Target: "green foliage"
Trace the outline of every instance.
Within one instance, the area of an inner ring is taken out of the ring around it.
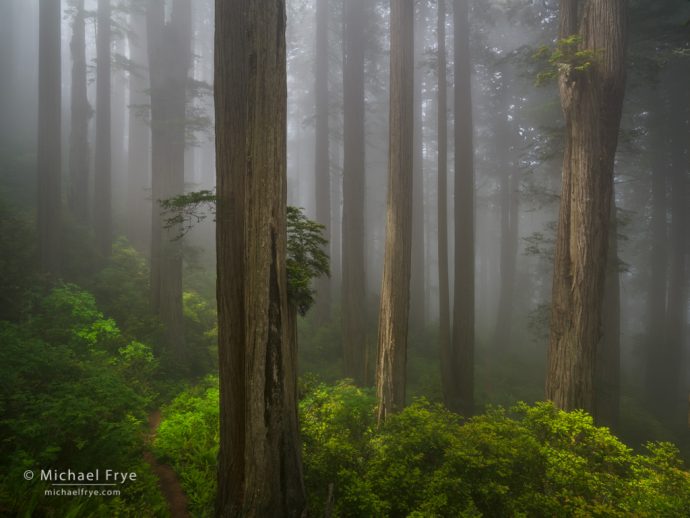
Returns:
[[[140,254],[123,238],[119,238],[113,244],[111,256],[102,270],[97,273],[89,284],[89,288],[94,294],[99,305],[105,313],[115,320],[124,334],[128,337],[154,345],[159,343],[162,332],[161,324],[151,310],[149,299],[149,269],[146,263],[146,259]]]
[[[288,294],[290,302],[296,306],[299,314],[304,316],[313,304],[315,291],[311,289],[312,279],[325,275],[330,275],[329,268],[329,258],[325,250],[328,243],[322,234],[325,227],[322,225],[308,219],[303,213],[303,209],[289,206],[287,210],[287,260]]]
[[[329,258],[325,250],[328,242],[323,236],[324,226],[308,219],[304,214],[303,209],[289,206],[287,210],[287,260],[288,296],[291,303],[295,305],[300,315],[304,316],[313,304],[315,291],[311,288],[312,279],[329,274]],[[165,222],[166,228],[179,228],[177,239],[181,238],[195,225],[206,219],[209,214],[214,214],[217,200],[216,196],[212,191],[202,190],[184,194],[171,198],[158,201],[166,217]]]
[[[157,366],[147,346],[137,343],[126,344],[115,322],[105,318],[96,306],[93,296],[71,284],[55,287],[36,307],[33,316],[20,325],[0,321],[0,430],[3,440],[0,444],[0,465],[5,475],[0,483],[0,509],[23,515],[44,515],[49,511],[56,516],[133,515],[163,515],[164,507],[152,474],[142,460],[142,438],[141,429],[152,394],[146,384]],[[105,468],[137,472],[141,478],[136,484],[124,486],[120,497],[60,498],[43,495],[45,484],[24,481],[23,472],[28,469],[36,471],[42,468],[81,471]]]
[[[33,227],[23,218],[17,215],[7,208],[2,200],[0,200],[0,320],[18,320],[27,309],[29,302],[27,295],[37,280],[35,258],[35,235]]]
[[[595,60],[595,53],[591,50],[585,49],[581,49],[582,38],[578,35],[573,35],[557,41],[555,47],[543,46],[538,49],[533,56],[535,60],[541,61],[544,65],[546,69],[537,74],[536,85],[539,86],[558,78],[559,74],[563,73],[570,76],[576,74],[585,72],[591,68]]]
[[[154,445],[154,451],[157,456],[170,463],[178,474],[183,488],[189,500],[190,511],[193,516],[213,516],[216,487],[216,462],[219,440],[219,398],[217,377],[210,377],[202,385],[184,392],[174,399],[172,403],[163,410],[164,419],[158,429]]]
[[[381,427],[376,427],[374,394],[344,381],[332,386],[306,381],[300,407],[305,482],[311,511],[320,516],[328,505],[335,516],[425,517],[430,516],[635,516],[646,517],[690,515],[690,475],[683,468],[676,448],[668,443],[648,443],[645,453],[637,454],[618,440],[608,429],[596,427],[588,413],[559,411],[549,403],[519,404],[509,411],[497,408],[463,422],[459,416],[421,398],[388,420]],[[215,482],[214,458],[218,436],[218,391],[207,384],[182,394],[166,411],[166,419],[161,427],[159,453],[172,460],[202,510],[211,508],[213,496],[208,490]],[[334,491],[329,503],[329,486]]]

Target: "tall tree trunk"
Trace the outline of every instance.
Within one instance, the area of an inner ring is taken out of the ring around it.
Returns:
[[[597,423],[602,426],[606,426],[615,431],[618,429],[620,406],[620,309],[620,280],[618,250],[618,227],[614,193],[612,200],[611,220],[609,231],[609,243],[604,291],[603,318],[603,333],[598,347],[596,360],[595,403],[594,417]]]
[[[648,325],[647,348],[645,362],[645,392],[649,409],[658,415],[659,410],[665,407],[665,398],[664,390],[666,379],[665,367],[667,363],[665,357],[666,333],[666,311],[668,284],[668,243],[667,205],[668,149],[666,122],[668,115],[667,97],[658,87],[654,94],[655,107],[652,111],[650,132],[651,172],[651,213],[649,233],[650,251],[648,301]]]
[[[510,348],[514,299],[514,295],[518,246],[518,179],[513,153],[512,127],[509,115],[510,98],[509,93],[510,84],[509,77],[510,70],[505,67],[502,73],[502,81],[499,94],[499,116],[496,120],[498,126],[496,130],[496,145],[495,152],[499,160],[500,188],[499,194],[500,214],[500,254],[499,259],[500,279],[497,318],[493,340],[494,348],[498,351],[504,352]]]
[[[150,225],[144,224],[151,215],[150,194],[145,191],[150,184],[150,156],[151,130],[142,119],[140,112],[149,102],[147,92],[149,88],[146,21],[145,15],[137,0],[133,0],[130,16],[131,33],[129,42],[130,58],[135,67],[129,78],[130,104],[128,142],[129,155],[128,160],[127,199],[128,203],[127,216],[127,234],[134,247],[143,253],[150,247]]]
[[[61,249],[60,245],[61,219],[61,16],[61,0],[41,0],[39,6],[39,75],[37,177],[38,207],[37,218],[40,266],[44,272],[56,275],[60,272]]]
[[[414,109],[413,162],[412,241],[415,245],[412,250],[412,264],[410,287],[410,328],[418,331],[424,328],[426,308],[425,293],[425,264],[424,223],[423,158],[423,125],[422,100],[423,72],[422,61],[424,49],[424,34],[426,23],[426,9],[423,2],[414,25],[415,36],[414,49]]]
[[[365,311],[366,304],[364,250],[364,134],[364,86],[365,0],[346,0],[343,7],[344,19],[344,61],[343,65],[344,133],[342,244],[342,316],[344,360],[344,374],[360,385],[365,383],[366,320]]]
[[[329,44],[328,31],[329,9],[328,0],[317,0],[316,5],[316,30],[315,103],[316,115],[315,138],[315,190],[316,220],[325,226],[324,236],[330,243],[331,203],[329,139],[329,93],[328,88],[329,62],[328,58]],[[331,313],[331,278],[322,276],[316,283],[318,302],[315,310],[316,320],[322,323],[330,319]]]
[[[191,0],[174,0],[169,21],[165,22],[165,3],[161,0],[150,0],[147,22],[151,91],[152,162],[152,200],[151,277],[152,302],[164,326],[169,349],[178,364],[183,367],[186,359],[183,323],[182,288],[182,247],[178,238],[180,230],[178,226],[164,227],[159,201],[183,194],[184,186],[186,99],[189,68],[191,64]]]
[[[110,0],[98,0],[97,27],[97,85],[96,118],[95,169],[94,213],[94,231],[99,252],[105,258],[110,257],[112,244],[112,227],[111,194],[112,190],[111,167],[111,60],[111,9]]]
[[[71,115],[71,126],[69,163],[70,177],[69,206],[76,220],[83,224],[89,221],[89,157],[88,126],[92,113],[92,109],[88,101],[87,92],[86,46],[85,39],[85,17],[84,0],[78,0],[72,26],[72,37],[70,45],[72,58]]]
[[[468,415],[473,414],[474,400],[474,342],[475,308],[474,278],[475,272],[474,217],[474,174],[472,104],[471,97],[471,70],[469,40],[468,0],[454,0],[455,96],[455,249],[454,264],[455,272],[452,345],[450,361],[452,376],[444,381],[444,399],[449,409]]]
[[[662,406],[662,414],[673,428],[681,430],[688,424],[683,412],[686,408],[687,394],[683,394],[686,357],[686,332],[688,308],[688,274],[686,264],[688,241],[687,235],[688,229],[690,199],[687,155],[688,151],[687,138],[689,131],[687,120],[687,86],[690,75],[686,71],[687,64],[683,62],[682,67],[675,68],[674,80],[670,87],[670,105],[672,109],[670,120],[668,137],[670,150],[670,182],[671,190],[670,203],[671,207],[669,283],[666,322],[666,345],[664,375],[665,400]]]
[[[449,394],[445,391],[447,387],[452,386],[454,375],[451,363],[452,353],[450,338],[450,325],[448,257],[447,187],[447,86],[446,33],[445,29],[446,19],[446,0],[439,0],[438,5],[437,35],[438,41],[437,71],[438,75],[438,113],[437,117],[438,131],[438,200],[437,204],[438,212],[438,263],[439,285],[439,344],[442,384],[447,403]]]
[[[4,0],[0,5],[3,11],[3,15],[0,19],[0,70],[3,72],[0,75],[0,113],[3,113],[3,120],[0,124],[0,150],[4,147],[9,145],[8,140],[12,137],[11,116],[14,97],[13,79],[14,75],[14,69],[15,35],[13,26],[16,22],[14,14],[14,9],[13,0]]]
[[[591,51],[596,57],[585,72],[562,66],[559,82],[561,101],[566,123],[565,149],[562,180],[562,191],[555,259],[546,395],[557,407],[569,410],[579,408],[594,412],[594,380],[596,349],[601,337],[602,309],[613,182],[613,171],[625,86],[626,0],[586,0],[580,17],[576,0],[561,0],[560,38],[580,35],[579,50]]]
[[[414,98],[413,78],[414,70],[414,5],[413,0],[391,0],[391,20],[389,165],[385,251],[379,317],[377,371],[376,382],[379,424],[389,415],[403,409],[405,402],[405,386],[408,322],[410,302],[410,285],[412,242],[412,181]]]
[[[217,517],[297,517],[306,515],[297,420],[296,383],[296,344],[290,339],[286,268],[286,105],[285,5],[282,1],[269,3],[250,0],[232,3],[216,0],[215,75],[217,176],[217,284],[219,327],[220,409],[220,445],[218,475]]]

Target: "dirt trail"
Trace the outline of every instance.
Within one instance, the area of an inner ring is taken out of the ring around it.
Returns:
[[[145,460],[152,468],[159,480],[159,485],[161,492],[165,498],[169,508],[172,518],[189,518],[190,515],[188,511],[187,498],[175,473],[169,465],[160,463],[151,452],[147,450],[144,454]],[[161,421],[161,417],[160,410],[155,410],[149,416],[149,443],[152,444]]]

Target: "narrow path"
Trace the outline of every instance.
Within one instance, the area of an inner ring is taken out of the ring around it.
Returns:
[[[152,468],[159,480],[159,487],[168,505],[172,518],[189,518],[190,515],[188,511],[187,498],[175,473],[169,465],[160,463],[150,450],[144,451],[144,459]],[[161,415],[160,410],[155,410],[148,416],[149,426],[149,443],[152,444],[161,421]]]

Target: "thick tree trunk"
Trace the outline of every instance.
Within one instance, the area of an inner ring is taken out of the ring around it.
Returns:
[[[452,386],[454,374],[451,364],[452,352],[450,338],[450,325],[448,257],[447,187],[447,69],[445,32],[446,16],[446,0],[439,0],[438,7],[437,33],[438,43],[437,71],[438,75],[438,113],[437,117],[438,131],[438,200],[437,205],[438,213],[438,262],[439,284],[439,345],[442,383],[444,390],[444,395],[448,395],[446,388]]]
[[[296,344],[290,339],[286,268],[286,104],[285,4],[281,1],[268,4],[254,0],[231,3],[216,0],[215,73],[217,174],[217,288],[219,321],[220,415],[220,443],[218,481],[217,517],[297,517],[306,515],[297,420],[296,383]]]
[[[38,211],[37,218],[40,265],[43,271],[55,275],[59,274],[61,254],[60,240],[61,224],[61,61],[61,0],[41,0],[39,6],[39,76],[37,173]]]
[[[365,2],[361,0],[346,0],[343,7],[344,21],[344,61],[343,65],[344,131],[342,244],[342,312],[344,367],[344,374],[360,385],[364,384],[366,379],[365,359],[366,345],[366,305],[364,251],[364,135],[364,88]]]
[[[83,224],[88,222],[89,216],[89,162],[88,125],[93,111],[87,99],[87,80],[85,30],[85,19],[84,0],[79,0],[76,5],[76,10],[72,26],[72,36],[70,45],[72,58],[71,115],[71,126],[69,164],[70,175],[69,204],[72,213],[76,220]]]
[[[330,243],[331,205],[330,167],[329,144],[329,102],[328,79],[329,70],[328,47],[329,42],[328,33],[329,7],[328,0],[318,0],[316,4],[316,33],[315,52],[316,56],[315,77],[315,109],[316,113],[315,138],[315,194],[316,220],[325,226],[324,236]],[[323,277],[316,281],[317,304],[314,310],[317,321],[322,323],[331,319],[331,278]]]
[[[443,382],[444,399],[449,409],[468,415],[473,414],[474,400],[474,341],[475,307],[474,278],[475,272],[474,217],[474,177],[473,132],[471,92],[471,70],[469,41],[468,0],[455,0],[454,8],[455,90],[455,247],[454,266],[455,270],[454,293],[453,327],[450,364],[451,376]]]
[[[186,359],[183,323],[182,288],[182,251],[178,226],[164,227],[159,201],[183,194],[184,184],[186,100],[188,73],[191,62],[191,0],[174,0],[169,22],[165,21],[164,1],[160,0],[150,0],[147,24],[151,90],[152,164],[152,199],[151,278],[152,302],[165,328],[167,344],[174,358],[182,365]]]
[[[140,112],[149,102],[147,91],[149,87],[146,21],[145,13],[134,10],[130,15],[130,23],[133,36],[129,40],[130,58],[136,67],[134,74],[130,72],[129,83],[130,98],[129,129],[129,146],[127,188],[127,234],[134,247],[142,252],[150,250],[150,225],[144,224],[151,215],[150,194],[146,191],[150,184],[150,156],[151,130],[142,119]]]
[[[561,39],[577,34],[581,37],[580,48],[595,53],[591,66],[583,72],[564,66],[559,79],[562,107],[566,122],[566,133],[561,202],[555,260],[546,395],[557,407],[569,410],[579,408],[594,412],[594,388],[596,349],[601,338],[602,309],[613,181],[613,171],[625,84],[626,0],[587,0],[582,7],[582,16],[578,15],[578,5],[574,0],[561,0]]]
[[[405,402],[405,386],[408,322],[410,302],[410,283],[412,244],[412,183],[414,90],[413,85],[414,61],[413,35],[414,7],[413,0],[391,0],[390,112],[389,149],[389,168],[385,251],[379,315],[378,348],[376,383],[379,424],[389,415],[403,409]]]
[[[110,257],[112,245],[112,233],[111,194],[112,190],[111,167],[111,53],[111,9],[110,0],[98,0],[97,47],[97,85],[96,118],[95,171],[94,212],[93,216],[95,237],[99,251],[104,258]]]

